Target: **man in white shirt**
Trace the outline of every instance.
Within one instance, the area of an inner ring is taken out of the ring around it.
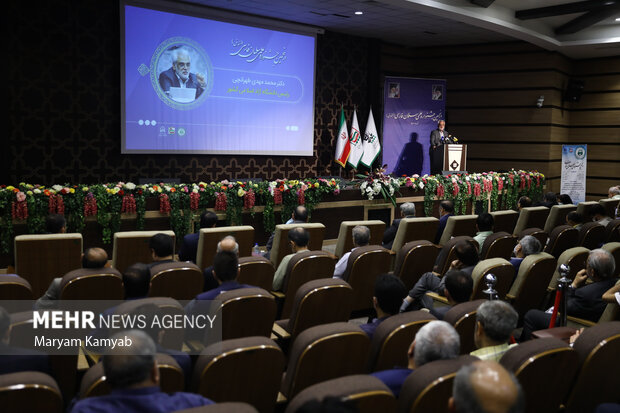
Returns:
[[[334,274],[334,278],[341,278],[345,271],[347,267],[349,257],[352,251],[359,247],[368,245],[370,238],[370,229],[365,226],[358,226],[353,227],[352,234],[354,248],[350,251],[344,254],[337,263],[335,267]]]

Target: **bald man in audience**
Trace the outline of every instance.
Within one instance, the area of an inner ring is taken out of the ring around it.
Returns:
[[[390,227],[385,230],[382,243],[382,246],[387,249],[391,249],[397,233],[400,223],[403,218],[411,218],[415,217],[415,203],[407,202],[400,205],[400,218],[395,219]]]
[[[218,242],[216,250],[217,253],[224,251],[229,251],[235,253],[238,257],[239,247],[234,236],[228,235]],[[203,291],[208,291],[218,287],[220,282],[216,279],[213,274],[213,264],[204,269],[203,273],[204,283],[203,287]]]
[[[60,300],[61,290],[61,285],[62,277],[58,277],[53,279],[45,294],[35,302],[35,309],[44,309],[53,308],[57,305],[57,300]],[[82,268],[89,269],[99,269],[108,266],[108,257],[106,252],[101,248],[96,247],[87,249],[82,256]]]
[[[301,227],[292,228],[288,233],[288,238],[292,253],[285,256],[280,263],[274,275],[273,283],[272,287],[274,291],[280,291],[282,288],[288,265],[293,256],[299,252],[308,251],[308,245],[310,237],[309,232],[305,229]]]
[[[350,251],[345,253],[340,259],[337,263],[335,267],[333,277],[336,278],[342,278],[348,265],[348,260],[352,252],[357,248],[368,245],[370,240],[370,230],[367,226],[363,226],[357,225],[352,230],[353,245],[355,246]]]
[[[495,361],[478,361],[469,365],[463,366],[458,372],[454,380],[453,389],[453,394],[448,403],[450,411],[457,413],[521,413],[525,411],[525,398],[520,385],[515,376]]]
[[[405,380],[413,370],[433,361],[442,360],[454,359],[459,356],[460,346],[460,338],[454,327],[444,321],[435,320],[424,325],[417,333],[407,352],[408,362],[407,368],[395,368],[376,372],[371,374],[385,383],[394,394],[397,398]]]
[[[290,219],[285,224],[304,223],[308,222],[308,212],[306,207],[302,205],[298,205],[293,211]],[[271,251],[275,237],[275,230],[270,236],[266,244],[266,252],[264,253],[264,257],[269,259]]]
[[[540,253],[542,247],[540,241],[534,237],[529,235],[522,238],[515,247],[513,252],[515,256],[510,258],[510,262],[513,266],[515,270],[515,279],[518,274],[519,269],[522,262],[524,258],[530,255]]]
[[[492,301],[487,301],[478,307],[476,315],[476,321],[474,333],[474,339],[477,349],[469,354],[484,360],[490,360],[499,361],[506,351],[517,344],[510,345],[509,341],[513,331],[517,326],[518,318],[518,314],[510,304],[497,300]]]

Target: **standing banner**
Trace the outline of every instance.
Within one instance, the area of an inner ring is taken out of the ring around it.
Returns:
[[[438,120],[445,120],[446,80],[394,77],[386,77],[384,84],[383,154],[383,163],[388,165],[386,171],[398,176],[417,174],[421,175],[430,173],[430,133],[437,128]],[[445,129],[450,130],[449,123]]]
[[[381,150],[381,145],[379,141],[377,130],[375,124],[374,119],[371,108],[369,112],[369,117],[366,126],[365,132],[363,138],[363,147],[362,145],[363,153],[360,162],[367,167],[371,168],[374,162],[379,154]]]
[[[575,204],[585,201],[586,191],[587,153],[587,145],[563,145],[562,156],[561,183],[561,188],[560,193],[569,195]]]
[[[339,131],[336,143],[335,161],[343,167],[345,166],[350,152],[350,148],[349,137],[343,108],[341,105],[341,111],[339,125]]]
[[[347,163],[353,167],[353,168],[357,168],[361,157],[362,157],[363,151],[362,138],[360,134],[359,126],[357,118],[356,109],[354,112],[352,124],[349,141],[351,150]]]

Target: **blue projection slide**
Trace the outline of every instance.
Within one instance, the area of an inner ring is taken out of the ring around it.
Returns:
[[[313,155],[314,109],[314,72],[315,36],[294,34],[124,5],[124,113],[122,153],[186,153],[291,155],[308,156]]]

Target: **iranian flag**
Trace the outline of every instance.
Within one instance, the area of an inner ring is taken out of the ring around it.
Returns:
[[[350,146],[349,139],[345,117],[344,112],[342,106],[341,108],[340,123],[338,137],[337,136],[335,159],[336,163],[344,167],[346,163],[350,153]]]
[[[381,146],[379,140],[377,131],[374,120],[371,108],[363,139],[363,154],[360,161],[366,167],[370,168],[381,150]]]
[[[352,126],[349,139],[350,149],[350,154],[347,163],[353,167],[353,168],[357,168],[359,161],[362,156],[363,152],[362,138],[360,134],[356,111],[354,111]]]

